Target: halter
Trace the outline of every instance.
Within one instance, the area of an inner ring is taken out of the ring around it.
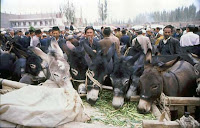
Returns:
[[[76,69],[72,68],[71,67],[71,71],[76,77],[78,75],[78,71]],[[86,81],[84,80],[79,80],[72,78],[70,79],[74,82],[84,83]]]
[[[43,68],[42,66],[42,71],[44,74],[46,79],[48,79],[49,78],[48,71],[49,73],[48,64],[47,62]],[[44,81],[42,81],[44,77],[40,78],[42,77],[37,77],[37,76],[33,78],[32,79],[33,82],[37,82],[38,84],[42,82]],[[44,69],[45,70],[46,68],[47,72],[45,73]]]
[[[8,49],[7,51],[10,53],[13,47],[13,44],[11,44],[10,47],[9,51]],[[9,42],[11,41],[8,41],[5,43],[5,47]]]
[[[86,80],[85,81],[86,89],[88,85],[87,84],[88,78],[93,82],[92,86],[93,88],[95,84],[96,85],[100,88],[101,91],[102,89],[102,84],[101,84],[95,79],[94,78],[94,74],[95,76],[94,72],[88,69],[86,73]]]

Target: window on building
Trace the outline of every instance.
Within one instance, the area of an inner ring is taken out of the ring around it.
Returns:
[[[38,25],[37,24],[36,20],[34,23],[34,26]]]

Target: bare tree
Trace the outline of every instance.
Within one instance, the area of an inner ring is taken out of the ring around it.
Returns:
[[[99,1],[98,6],[98,10],[100,18],[102,22],[102,24],[103,26],[103,22],[106,20],[107,16],[107,0],[104,0],[104,4],[100,2],[100,0]]]
[[[65,15],[65,16],[67,20],[68,25],[70,22],[75,22],[75,9],[74,4],[69,1],[70,0],[65,0],[65,4],[64,2],[61,6],[60,4],[60,13]]]

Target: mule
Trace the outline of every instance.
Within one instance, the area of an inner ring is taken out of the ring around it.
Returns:
[[[65,61],[63,53],[62,51],[58,44],[58,43],[55,39],[51,41],[51,48],[48,54],[45,53],[40,49],[36,47],[32,47],[30,48],[36,55],[40,56],[43,60],[47,62],[48,66],[49,74],[49,79],[55,82],[57,86],[57,87],[62,88],[67,88],[65,89],[72,88],[73,88],[72,84],[70,80],[71,80],[71,76],[69,71],[70,67],[66,60]]]
[[[148,51],[148,52],[145,59],[146,60],[143,74],[140,78],[139,82],[140,92],[140,100],[137,108],[140,113],[146,113],[150,112],[151,108],[151,104],[158,98],[159,98],[162,92],[168,96],[185,97],[193,96],[195,92],[196,86],[196,79],[194,71],[194,67],[189,63],[185,61],[177,61],[180,59],[178,58],[165,63],[160,63],[156,65],[153,64],[151,51]]]

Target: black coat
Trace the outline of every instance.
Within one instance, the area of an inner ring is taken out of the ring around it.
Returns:
[[[92,51],[93,50],[99,51],[101,48],[99,43],[99,39],[98,38],[94,38],[93,40],[93,44],[91,46],[90,44],[87,38],[83,38],[81,39],[80,40],[80,45],[83,45],[83,43],[87,44],[90,48],[91,47]]]
[[[24,48],[28,48],[29,45],[30,47],[30,39],[32,38],[25,36],[24,37],[20,39],[20,43]]]
[[[166,45],[167,44],[168,45],[168,49],[167,49],[169,52],[169,54],[167,55],[180,54],[181,52],[180,44],[178,40],[172,37],[170,37],[170,39],[166,42],[168,43],[164,44],[163,39],[160,41],[158,47],[157,47],[159,52],[162,54],[162,52],[164,49],[164,45]]]

